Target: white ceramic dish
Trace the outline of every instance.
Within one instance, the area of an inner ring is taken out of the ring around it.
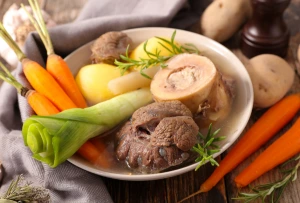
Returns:
[[[230,51],[222,45],[208,38],[198,34],[181,30],[177,30],[175,40],[181,44],[188,43],[193,43],[200,51],[204,55],[210,58],[220,70],[224,74],[231,76],[235,78],[236,92],[236,96],[234,100],[234,115],[229,117],[234,117],[237,119],[225,121],[222,125],[220,134],[228,137],[220,144],[222,150],[214,156],[218,156],[223,152],[237,139],[242,132],[248,121],[253,107],[253,91],[250,78],[245,68],[238,58]],[[148,174],[136,175],[122,174],[106,171],[102,171],[80,157],[75,155],[69,159],[68,159],[71,163],[87,171],[103,176],[116,179],[123,180],[140,181],[162,179],[182,174],[195,169],[197,163],[174,170],[155,174]],[[141,28],[126,30],[122,31],[133,39],[135,46],[148,39],[154,36],[170,37],[174,31],[174,29],[166,28],[158,28],[152,27],[150,28]],[[92,42],[83,46],[72,53],[65,59],[75,75],[81,67],[91,62],[89,60],[91,54],[90,47]]]

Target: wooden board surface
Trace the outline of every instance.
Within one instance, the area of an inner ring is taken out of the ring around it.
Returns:
[[[154,203],[167,202],[171,203],[176,202],[194,192],[198,190],[201,184],[213,171],[213,167],[207,164],[196,172],[192,171],[179,176],[174,177],[162,180],[152,181],[138,182],[120,181],[107,178],[103,178],[112,197],[115,202],[137,202]],[[238,191],[233,182],[234,177],[244,168],[267,146],[272,142],[268,142],[268,144],[254,154],[243,163],[238,166],[234,171],[230,173],[213,189],[207,193],[198,195],[185,202],[196,202],[215,203],[236,202],[231,199],[236,196]],[[86,0],[61,1],[57,0],[40,0],[42,6],[58,24],[70,22],[74,20],[80,11]],[[293,68],[296,69],[296,50],[300,42],[300,0],[292,0],[290,5],[285,14],[285,19],[291,31],[291,36],[289,50],[286,59]],[[300,191],[300,178],[293,183],[287,186],[287,188],[279,202],[282,203],[300,203],[300,197],[298,191]],[[274,181],[282,176],[276,169],[264,175],[253,183],[254,185]],[[26,0],[0,0],[0,19],[2,19],[4,13],[14,1],[18,4],[22,3],[27,4]],[[237,47],[237,39],[234,37],[224,44],[229,48],[244,62],[245,58]],[[245,131],[257,120],[264,110],[259,111],[254,110]],[[299,92],[300,85],[299,76],[295,76],[295,81],[290,93]],[[294,122],[290,122],[276,137],[280,136]],[[197,25],[194,30],[197,31]],[[246,188],[241,191],[247,191]]]

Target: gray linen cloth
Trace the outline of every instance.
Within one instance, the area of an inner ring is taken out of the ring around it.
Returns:
[[[79,168],[66,161],[66,162],[53,169],[47,165],[39,162],[32,158],[30,150],[24,146],[21,132],[22,126],[22,122],[33,113],[25,99],[18,95],[14,87],[4,83],[0,90],[0,159],[3,163],[5,175],[0,190],[0,194],[4,193],[13,178],[22,173],[27,181],[31,181],[36,185],[40,185],[50,190],[51,202],[70,202],[74,203],[113,202],[100,176],[95,175]],[[95,39],[107,31],[120,30],[139,27],[156,26],[167,26],[185,29],[199,20],[199,13],[203,7],[200,1],[172,0],[89,0],[78,17],[73,23],[58,26],[50,29],[50,34],[55,51],[58,55],[65,56],[86,43]],[[46,54],[45,50],[38,36],[34,33],[28,37],[25,47],[25,52],[28,58],[36,61],[44,66]],[[22,67],[19,65],[14,73],[19,81],[25,86],[30,87],[22,72]]]

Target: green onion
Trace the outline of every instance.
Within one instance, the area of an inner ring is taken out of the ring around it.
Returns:
[[[22,132],[25,145],[31,149],[34,158],[47,164],[51,167],[55,167],[69,158],[89,139],[99,135],[113,128],[117,125],[131,116],[134,111],[152,101],[152,96],[148,88],[145,88],[123,94],[85,109],[78,109],[80,108],[66,110],[58,114],[49,116],[32,116],[25,121],[23,127]]]

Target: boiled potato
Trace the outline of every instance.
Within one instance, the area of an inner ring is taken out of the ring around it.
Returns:
[[[87,101],[89,105],[93,105],[98,103],[109,99],[115,96],[108,88],[108,82],[111,80],[121,76],[120,71],[120,70],[115,67],[115,66],[107,64],[91,64],[93,65],[88,65],[81,68],[78,73],[76,77],[76,81],[83,95]]]
[[[285,60],[275,55],[269,54],[262,54],[250,59],[248,64],[246,64],[246,67],[251,79],[253,87],[254,93],[254,107],[263,108],[270,107],[281,99],[288,92],[292,85],[294,80],[294,71]]]
[[[172,47],[167,43],[155,37],[151,37],[153,38],[148,39],[146,49],[147,47],[147,51],[155,54],[157,49],[159,52],[160,50],[160,56],[168,56],[171,54],[166,48],[161,45],[162,44],[168,48],[168,49],[172,50]],[[149,59],[149,57],[145,51],[144,50],[144,46],[145,42],[143,42],[134,49],[130,55],[130,59],[131,58],[135,60],[145,59]],[[169,40],[171,39],[166,39]]]

